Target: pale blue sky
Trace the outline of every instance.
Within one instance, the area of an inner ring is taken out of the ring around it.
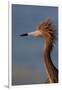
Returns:
[[[41,83],[44,83],[47,78],[43,61],[43,48],[44,44],[42,39],[40,39],[29,37],[19,37],[20,33],[29,32],[34,31],[38,23],[43,20],[47,18],[47,17],[51,17],[53,19],[54,23],[56,26],[57,29],[58,27],[58,8],[56,7],[40,6],[30,6],[13,4],[12,7],[12,57],[13,73],[12,71],[13,75],[12,73],[13,79],[12,77],[13,81],[13,84],[20,84],[18,85],[25,84]],[[57,41],[53,51],[51,55],[53,60],[52,60],[55,66],[58,67],[58,59],[57,61],[58,56]]]

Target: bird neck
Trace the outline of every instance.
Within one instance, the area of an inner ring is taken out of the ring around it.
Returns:
[[[54,72],[55,74],[55,66],[53,65],[50,55],[51,57],[51,51],[53,46],[51,42],[47,41],[46,40],[45,46],[44,55],[44,59],[46,70],[46,71],[48,75],[49,80],[50,78],[50,82],[52,82],[50,77],[53,76],[54,78],[53,73]]]
[[[45,59],[48,58],[48,60],[51,59],[50,56],[52,49],[53,46],[51,42],[47,41],[45,41],[45,45],[44,50]]]

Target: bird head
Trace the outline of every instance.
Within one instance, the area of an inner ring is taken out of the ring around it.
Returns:
[[[55,32],[54,27],[51,21],[51,19],[47,19],[43,21],[39,24],[34,32],[24,33],[19,36],[29,36],[42,37],[46,40],[53,42],[55,39]]]

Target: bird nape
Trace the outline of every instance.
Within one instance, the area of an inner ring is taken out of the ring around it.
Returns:
[[[54,29],[53,24],[51,20],[52,19],[47,19],[45,20],[38,25],[36,29],[36,31],[28,33],[21,34],[20,36],[30,36],[41,37],[39,38],[43,37],[45,42],[44,45],[45,43],[44,47],[45,45],[44,50],[44,61],[45,65],[44,63],[46,71],[49,81],[49,83],[58,83],[58,71],[54,65],[51,59],[51,55],[50,55],[54,45],[54,43],[56,39],[55,32],[55,27]]]

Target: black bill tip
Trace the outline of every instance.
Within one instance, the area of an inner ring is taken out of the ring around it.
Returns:
[[[20,36],[28,36],[28,33],[23,33],[25,34],[21,34]]]

